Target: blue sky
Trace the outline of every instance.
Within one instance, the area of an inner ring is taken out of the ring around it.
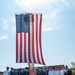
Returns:
[[[71,66],[71,62],[74,61],[75,63],[75,0],[1,0],[0,3],[0,11],[1,9],[0,16],[0,71],[4,71],[6,66],[17,68],[24,67],[28,65],[26,63],[22,64],[16,64],[15,61],[16,47],[15,42],[16,44],[15,35],[16,31],[15,14],[24,13],[26,12],[41,13],[43,14],[43,21],[42,26],[43,24],[42,33],[42,41],[43,51],[42,49],[44,59],[47,66],[52,65],[58,65],[62,64],[67,65],[70,67]],[[40,65],[34,65],[37,66],[42,66]]]

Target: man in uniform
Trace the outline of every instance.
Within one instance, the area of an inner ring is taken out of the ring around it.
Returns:
[[[45,66],[44,71],[45,75],[48,75],[48,68],[46,67]]]
[[[18,71],[18,75],[23,75],[23,74],[21,67]]]
[[[29,75],[29,71],[27,67],[24,69],[23,75]]]
[[[67,65],[66,68],[66,75],[72,75],[72,73],[70,69],[69,70]]]
[[[45,75],[45,71],[44,73],[43,68],[40,67],[38,70],[37,75]]]
[[[10,75],[14,75],[15,73],[14,72],[14,68],[11,67],[10,74]]]

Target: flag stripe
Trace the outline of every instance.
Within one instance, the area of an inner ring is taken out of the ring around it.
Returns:
[[[32,37],[32,29],[33,31],[32,26],[32,15],[30,15],[30,23],[31,21],[30,26],[30,55],[31,63],[34,63],[33,60],[32,50],[33,52],[32,48],[32,44],[33,46],[32,42],[33,44]]]
[[[42,41],[41,43],[42,39],[41,41],[42,29],[42,13],[40,16],[40,26],[39,30],[40,28],[39,33],[39,40],[40,44],[39,42],[40,46],[40,51],[43,64],[45,65],[45,63],[43,59],[42,50]]]
[[[20,62],[22,62],[22,33],[20,33]]]
[[[24,61],[27,62],[26,57],[26,33],[24,33]]]
[[[40,51],[40,45],[39,42],[40,44],[39,37],[40,32],[39,34],[40,27],[40,23],[39,25],[40,19],[40,15],[38,15],[38,50],[40,63],[42,64],[41,56]]]
[[[38,60],[37,55],[38,57],[37,53],[36,42],[36,15],[34,15],[34,45],[35,55],[36,63],[38,63]]]
[[[20,61],[20,33],[18,33],[18,64]]]
[[[22,61],[24,64],[24,31],[22,34]]]
[[[30,51],[30,33],[28,33],[28,57],[30,64],[31,62]]]
[[[37,56],[38,61],[41,65],[39,58],[38,46],[38,14],[36,14],[36,44]]]
[[[16,33],[16,64],[18,60],[18,33]]]
[[[29,56],[28,45],[28,33],[26,33],[26,57],[28,64],[29,62]]]
[[[16,23],[17,22],[16,24],[20,26],[18,27],[19,26],[15,26],[17,27],[16,38],[16,62],[19,63],[26,63],[24,62],[28,63],[32,63],[43,64],[45,65],[45,64],[42,53],[42,39],[41,41],[42,35],[42,14],[31,14],[29,18],[28,19],[28,15],[25,16],[23,13],[22,15],[16,16],[16,21],[17,19]]]
[[[32,63],[36,63],[35,59],[35,55],[34,57],[35,54],[34,45],[34,22],[33,24],[34,19],[34,15],[32,15],[32,55],[34,62]]]

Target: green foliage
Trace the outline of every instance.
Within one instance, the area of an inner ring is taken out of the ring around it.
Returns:
[[[71,68],[75,68],[75,62],[71,62]]]
[[[75,65],[75,62],[71,62],[71,65]]]

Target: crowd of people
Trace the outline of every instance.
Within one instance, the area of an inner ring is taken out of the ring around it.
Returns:
[[[28,67],[27,67],[23,69],[19,68],[21,69],[17,69],[11,68],[9,71],[9,67],[6,67],[6,71],[4,71],[3,75],[72,75],[72,73],[70,69],[68,69],[68,66],[64,66],[58,67],[59,66],[53,67],[51,66],[47,68],[46,67],[44,68],[40,67],[36,69],[34,68],[33,67],[30,71]]]

